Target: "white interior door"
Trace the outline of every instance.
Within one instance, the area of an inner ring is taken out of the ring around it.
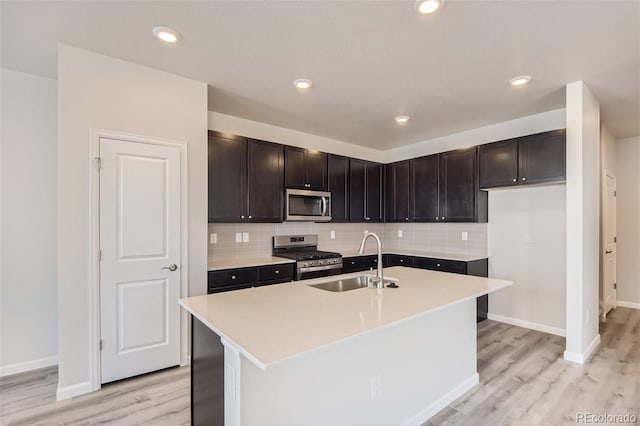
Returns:
[[[180,149],[177,147],[101,138],[100,143],[101,170],[100,175],[100,240],[101,260],[100,265],[101,347],[101,383],[108,382],[176,365],[180,363],[180,324],[178,300],[180,293],[180,175]]]
[[[604,317],[613,308],[616,306],[616,226],[616,182],[615,177],[606,174],[603,216],[603,226],[604,230],[603,243],[604,248],[603,259],[603,285]]]

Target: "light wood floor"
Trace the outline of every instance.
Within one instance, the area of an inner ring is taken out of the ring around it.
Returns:
[[[563,361],[564,338],[487,320],[478,326],[478,365],[480,384],[431,419],[426,425],[575,425],[577,412],[589,412],[595,414],[635,414],[637,419],[640,407],[640,310],[618,308],[600,328],[602,342],[591,359],[584,366]],[[189,368],[184,366],[104,386],[100,391],[61,402],[55,402],[57,368],[49,368],[0,379],[0,424],[22,425],[95,424],[127,425],[138,424],[176,425],[189,423]]]

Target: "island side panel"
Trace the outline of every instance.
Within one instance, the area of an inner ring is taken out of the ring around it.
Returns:
[[[191,316],[192,337],[191,342],[191,424],[195,426],[224,425],[224,347],[220,341],[220,337],[195,317]]]
[[[476,344],[476,301],[473,299],[325,347],[292,359],[278,363],[262,370],[242,356],[241,395],[241,423],[256,425],[359,425],[421,424],[478,382]]]

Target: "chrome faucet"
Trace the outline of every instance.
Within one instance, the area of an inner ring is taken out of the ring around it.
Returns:
[[[382,246],[380,238],[374,233],[369,232],[363,237],[357,254],[362,255],[364,252],[365,244],[368,237],[372,237],[376,240],[377,244],[377,276],[374,280],[374,282],[377,282],[377,288],[380,289],[384,288],[383,266],[382,257]]]

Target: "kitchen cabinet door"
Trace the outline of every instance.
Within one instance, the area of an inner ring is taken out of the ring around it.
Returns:
[[[440,154],[440,221],[453,222],[473,222],[478,221],[478,197],[482,195],[479,190],[477,175],[477,147],[447,152]]]
[[[566,131],[564,129],[532,135],[519,139],[519,184],[532,184],[566,180],[566,143],[565,139]]]
[[[251,139],[248,143],[247,180],[248,210],[247,220],[254,222],[282,222],[283,216],[283,149],[282,145]]]
[[[383,167],[381,164],[366,162],[366,189],[365,212],[365,222],[383,222],[382,192],[382,187],[383,181],[382,177],[383,173]]]
[[[328,191],[331,192],[331,210],[332,222],[349,222],[349,158],[335,155],[328,155]]]
[[[363,160],[354,159],[350,159],[349,182],[349,218],[350,222],[365,222],[366,178],[366,162]]]
[[[213,132],[209,132],[208,143],[208,222],[238,222],[243,220],[246,215],[246,182],[247,170],[246,166],[247,156],[247,142],[245,138],[234,136],[223,136]]]
[[[439,221],[439,166],[438,155],[431,155],[410,160],[410,219],[417,222],[432,222]]]
[[[286,188],[291,188],[313,190],[327,190],[327,154],[321,152],[294,147],[285,146],[285,184]]]
[[[389,222],[405,222],[409,221],[410,215],[410,192],[409,188],[410,174],[410,161],[404,161],[388,165],[386,178],[387,180],[387,215],[386,220]]]
[[[325,191],[327,190],[327,164],[328,158],[327,154],[318,151],[306,150],[305,153],[305,160],[306,180],[308,187],[307,189]]]
[[[305,150],[300,148],[285,146],[284,148],[285,162],[285,188],[307,189],[306,185],[305,162]]]
[[[489,188],[513,186],[518,184],[518,139],[512,139],[503,141],[486,144],[479,147],[479,170],[480,188],[484,189]]]

